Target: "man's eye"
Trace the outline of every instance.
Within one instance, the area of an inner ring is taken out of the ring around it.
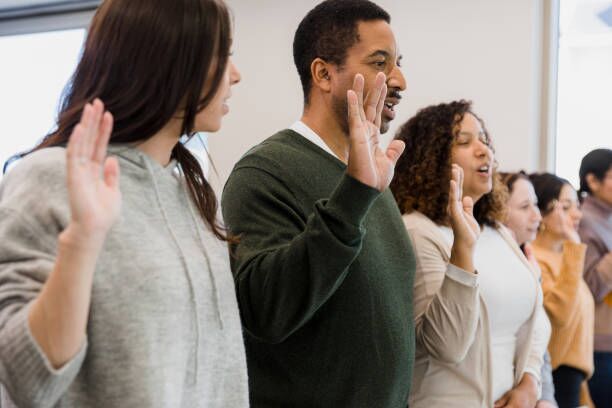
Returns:
[[[375,61],[374,63],[376,66],[381,68],[385,66],[386,65],[386,61]]]

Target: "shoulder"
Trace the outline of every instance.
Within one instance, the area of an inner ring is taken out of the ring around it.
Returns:
[[[302,136],[289,128],[276,133],[259,144],[247,151],[236,164],[232,172],[245,168],[257,168],[274,174],[279,170],[295,167],[298,162],[301,168],[307,167],[309,161],[316,162],[321,160],[326,153]]]
[[[414,232],[423,235],[435,235],[440,234],[439,230],[439,226],[436,224],[429,218],[423,214],[417,211],[413,211],[402,215],[402,219],[406,228],[410,232]]]
[[[402,215],[402,219],[407,231],[417,247],[427,242],[441,248],[450,248],[445,241],[439,226],[426,216],[418,211],[413,211],[413,212]]]
[[[42,197],[47,198],[50,194],[52,195],[66,190],[66,158],[65,149],[61,147],[52,147],[38,150],[30,154],[19,160],[15,166],[9,170],[2,181],[0,188],[0,200],[4,201],[12,197],[18,200],[22,200],[30,197],[38,200]]]
[[[49,234],[54,237],[64,228],[68,221],[70,214],[66,181],[65,158],[65,149],[59,147],[40,149],[28,155],[19,161],[5,176],[0,185],[0,212],[12,215],[6,219],[13,220],[4,224],[3,228],[19,228],[21,221],[26,222],[41,235]]]

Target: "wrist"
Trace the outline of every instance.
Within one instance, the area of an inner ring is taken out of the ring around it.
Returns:
[[[522,378],[518,386],[520,388],[532,395],[534,400],[536,400],[538,396],[539,388],[539,382],[533,375],[529,373],[525,373]]]
[[[454,244],[451,250],[450,263],[460,268],[469,272],[475,273],[475,269],[473,261],[473,256],[474,248],[469,246],[461,245],[456,245]]]
[[[59,242],[61,246],[75,248],[86,251],[99,251],[103,245],[108,231],[86,228],[76,223],[72,222],[59,234]]]

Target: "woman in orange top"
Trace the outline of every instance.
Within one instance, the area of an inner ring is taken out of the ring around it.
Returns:
[[[542,271],[542,283],[544,295],[544,305],[552,324],[552,332],[549,348],[552,362],[555,397],[560,408],[569,407],[574,408],[580,405],[580,394],[584,381],[593,374],[593,365],[594,302],[590,291],[583,278],[584,261],[586,246],[581,243],[577,230],[582,215],[578,207],[578,200],[576,192],[568,181],[549,173],[530,175],[538,200],[538,206],[543,216],[540,228],[533,244],[534,253]]]

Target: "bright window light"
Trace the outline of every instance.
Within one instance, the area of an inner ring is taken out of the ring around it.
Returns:
[[[603,147],[612,148],[612,114],[610,109],[612,97],[612,0],[560,0],[560,21],[557,122],[556,157],[556,171],[558,175],[567,179],[578,188],[578,171],[582,157],[591,150]]]
[[[61,93],[72,75],[77,64],[85,34],[85,29],[74,29],[33,34],[0,37],[0,53],[2,60],[0,67],[0,112],[2,112],[0,123],[0,164],[3,165],[8,158],[17,153],[31,148],[54,128]]]

